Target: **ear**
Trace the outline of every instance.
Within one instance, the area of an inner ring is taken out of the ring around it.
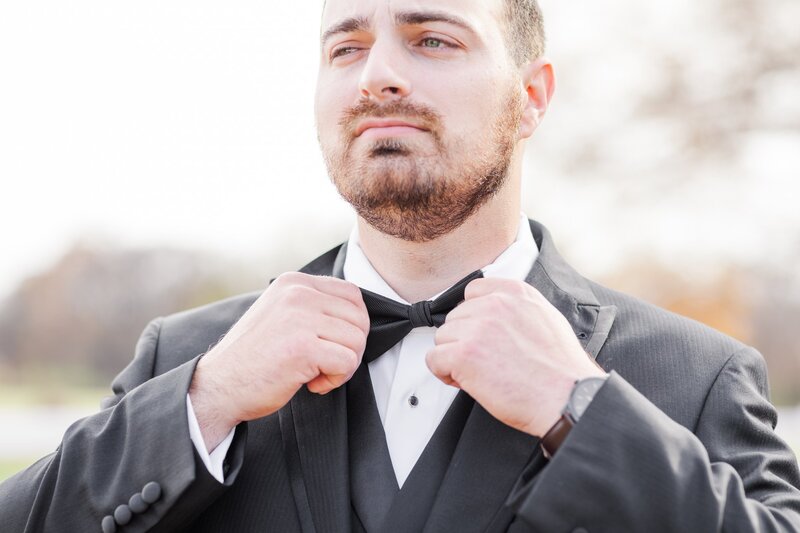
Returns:
[[[531,136],[542,120],[555,90],[555,79],[552,64],[545,57],[540,57],[524,66],[521,71],[523,87],[527,95],[519,129],[519,139],[525,139]]]

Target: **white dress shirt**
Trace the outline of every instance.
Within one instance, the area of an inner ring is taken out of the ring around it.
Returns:
[[[377,406],[385,432],[387,443],[398,485],[402,486],[456,396],[458,389],[444,384],[431,373],[425,362],[426,354],[434,345],[435,327],[420,327],[412,330],[405,338],[368,365]],[[482,269],[484,277],[524,280],[539,254],[526,216],[521,215],[516,240],[490,264]],[[360,247],[357,226],[349,237],[344,267],[344,278],[360,287],[405,304],[411,304],[398,295],[377,273]],[[233,437],[233,430],[211,454],[207,452],[190,400],[187,394],[187,408],[191,438],[209,472],[222,483],[222,464]]]

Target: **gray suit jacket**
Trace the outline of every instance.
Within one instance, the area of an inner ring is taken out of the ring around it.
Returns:
[[[766,370],[761,356],[753,349],[704,326],[590,282],[571,269],[556,252],[548,232],[538,223],[530,222],[541,253],[527,279],[566,317],[586,350],[612,375],[552,461],[544,460],[534,438],[504,426],[476,403],[469,415],[424,527],[424,531],[494,532],[641,531],[645,532],[800,531],[800,476],[795,456],[773,431],[777,415],[767,399]],[[341,389],[325,396],[312,395],[303,387],[285,408],[270,416],[240,426],[226,460],[224,485],[213,480],[197,457],[188,435],[185,398],[198,357],[234,324],[259,295],[249,294],[152,321],[137,344],[135,359],[113,382],[114,395],[102,411],[71,426],[57,451],[0,485],[0,528],[5,532],[101,532],[101,520],[140,493],[148,482],[157,482],[161,490],[154,502],[137,508],[121,531],[348,532],[351,528],[345,394]],[[303,268],[303,272],[330,276],[344,255],[337,247]]]

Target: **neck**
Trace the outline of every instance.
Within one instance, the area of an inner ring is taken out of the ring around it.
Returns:
[[[518,229],[520,210],[519,180],[512,180],[510,175],[509,180],[502,189],[459,227],[447,234],[428,242],[410,242],[379,232],[359,217],[358,222],[360,244],[365,254],[378,273],[399,296],[412,303],[428,299],[449,287],[470,273],[491,263],[509,246],[514,242]]]

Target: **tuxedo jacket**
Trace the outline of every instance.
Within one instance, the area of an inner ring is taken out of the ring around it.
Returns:
[[[800,476],[795,455],[775,433],[776,413],[768,398],[765,363],[757,351],[702,325],[581,278],[558,254],[545,227],[530,221],[540,254],[526,279],[565,316],[585,350],[611,375],[554,457],[548,461],[540,453],[537,439],[502,424],[474,401],[467,409],[462,431],[443,467],[443,476],[420,511],[406,510],[422,532],[630,532],[800,531]],[[239,425],[225,461],[225,482],[216,482],[199,459],[189,437],[185,399],[198,358],[230,328],[259,296],[251,293],[156,320],[147,326],[137,345],[135,357],[112,383],[114,394],[101,411],[70,426],[56,451],[0,485],[0,531],[9,532],[102,532],[101,522],[123,504],[136,508],[119,532],[351,532],[363,526],[354,523],[351,495],[353,452],[348,452],[348,403],[344,386],[322,397],[302,388],[286,406],[270,416]],[[339,246],[306,265],[302,272],[329,276],[341,268],[345,250]],[[131,502],[150,483],[149,505]],[[385,531],[407,531],[405,520],[383,525]]]

